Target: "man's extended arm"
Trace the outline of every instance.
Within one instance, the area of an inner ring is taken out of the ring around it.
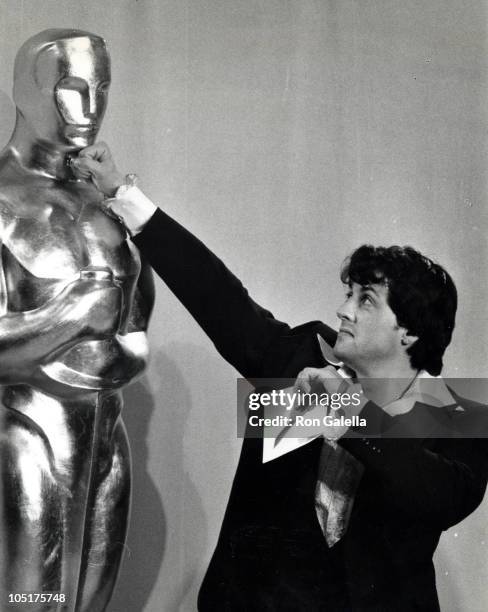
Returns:
[[[288,331],[289,327],[284,323],[275,320],[271,313],[261,307],[251,299],[242,284],[204,244],[169,216],[149,202],[137,188],[132,188],[111,204],[112,210],[127,222],[135,243],[145,258],[196,320],[214,343],[219,353],[245,377],[265,376],[260,368],[266,351],[276,337]],[[107,195],[113,195],[124,180],[115,168],[107,146],[101,142],[82,151],[77,162],[80,176],[91,176],[98,188]],[[139,218],[130,219],[128,213],[136,209],[138,205],[147,212]],[[136,225],[130,228],[130,222]],[[106,165],[111,165],[112,171]]]
[[[257,305],[249,296],[242,284],[208,248],[184,228],[162,211],[158,209],[139,235],[134,237],[134,241],[159,275],[192,315],[211,339],[222,356],[233,365],[244,376],[262,376],[261,365],[265,351],[276,336],[286,332],[289,326],[275,320],[271,313]]]

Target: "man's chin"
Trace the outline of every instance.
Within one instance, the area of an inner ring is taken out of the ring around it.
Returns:
[[[345,346],[343,342],[339,340],[336,343],[333,348],[333,352],[338,361],[342,362],[345,366],[349,368],[354,369],[353,365],[354,359],[353,351],[350,350],[350,347]]]
[[[333,349],[334,354],[340,361],[344,361],[344,359],[350,351],[348,351],[346,346],[344,346],[344,341],[339,337],[338,337],[334,346]]]

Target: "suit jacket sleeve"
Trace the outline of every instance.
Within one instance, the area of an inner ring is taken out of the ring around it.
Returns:
[[[262,371],[263,360],[267,349],[277,337],[289,330],[289,326],[276,320],[271,313],[254,302],[242,284],[206,246],[187,230],[158,208],[141,232],[132,239],[156,272],[188,310],[214,343],[219,353],[245,377],[266,376]]]
[[[339,442],[364,465],[370,477],[374,478],[380,489],[382,503],[386,500],[392,511],[411,520],[433,524],[447,529],[469,515],[482,501],[486,487],[488,472],[488,443],[486,439],[452,438],[429,439],[411,438],[369,438],[345,437]],[[361,413],[375,432],[392,430],[398,417],[390,417],[370,401]]]

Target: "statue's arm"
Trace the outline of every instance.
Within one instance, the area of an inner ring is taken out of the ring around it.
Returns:
[[[116,367],[118,381],[126,384],[142,373],[147,365],[149,352],[148,353],[147,331],[150,317],[154,304],[155,291],[152,271],[149,265],[143,261],[138,281],[134,293],[127,328],[124,333],[118,333],[114,339],[117,344],[118,355]],[[106,373],[110,376],[109,369]]]
[[[8,312],[8,297],[3,266],[0,258],[0,384],[11,384],[30,381],[39,366],[52,360],[58,354],[76,343],[82,338],[101,338],[114,334],[118,324],[120,298],[120,289],[109,280],[77,279],[68,284],[62,291],[39,308],[24,312]]]

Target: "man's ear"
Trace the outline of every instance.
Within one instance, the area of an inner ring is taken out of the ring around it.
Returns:
[[[401,336],[401,344],[407,348],[411,346],[418,340],[418,336],[409,333],[407,329],[403,328],[401,328],[402,335]]]

